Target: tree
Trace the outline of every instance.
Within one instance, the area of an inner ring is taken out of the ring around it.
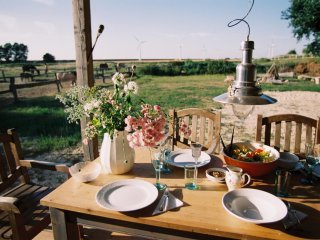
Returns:
[[[43,55],[43,61],[48,63],[51,62],[55,62],[55,58],[52,54],[48,53],[47,53]]]
[[[12,57],[14,62],[25,62],[27,59],[28,51],[28,47],[26,45],[22,44],[14,43],[12,46]]]
[[[293,49],[289,51],[288,54],[291,55],[296,55],[297,53],[295,49]]]
[[[298,41],[305,37],[310,40],[312,38],[311,44],[306,45],[307,52],[316,55],[320,55],[320,0],[290,0],[291,6],[286,10],[282,12],[282,19],[289,20],[289,26],[293,28],[293,33],[294,37],[296,37]]]
[[[10,43],[6,43],[3,48],[4,50],[4,58],[6,62],[10,62],[12,59],[12,44]]]
[[[11,43],[7,43],[3,45],[5,46],[0,46],[0,61],[6,60],[4,61],[8,62],[12,62],[10,61],[18,62],[22,62],[27,60],[28,52],[28,47],[25,45],[21,43],[15,43],[12,45]]]

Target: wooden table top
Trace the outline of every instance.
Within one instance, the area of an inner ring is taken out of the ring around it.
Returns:
[[[212,156],[210,164],[199,168],[199,180],[200,190],[193,191],[184,188],[184,174],[182,168],[173,168],[173,173],[167,175],[161,174],[161,182],[166,183],[171,193],[184,202],[184,206],[180,208],[155,216],[151,216],[151,212],[144,209],[129,213],[124,213],[108,210],[101,207],[95,201],[96,193],[105,185],[115,180],[135,178],[141,179],[153,183],[155,182],[155,175],[154,170],[150,162],[150,154],[148,150],[143,148],[138,148],[136,151],[135,164],[133,169],[130,173],[122,175],[108,175],[102,172],[96,180],[88,183],[81,183],[71,178],[41,200],[41,204],[55,208],[98,216],[162,227],[211,235],[232,238],[259,239],[303,239],[307,238],[314,239],[320,239],[320,190],[319,183],[315,186],[308,186],[299,184],[300,173],[294,173],[290,198],[285,198],[296,209],[309,215],[297,228],[289,230],[285,230],[281,221],[275,223],[258,225],[242,221],[229,214],[223,207],[221,202],[223,196],[227,191],[227,187],[225,184],[212,182],[205,178],[205,170],[210,167],[223,165],[223,159],[219,156]],[[247,187],[263,190],[272,193],[274,188],[273,185],[273,176],[269,176],[265,178],[253,178],[250,186]]]

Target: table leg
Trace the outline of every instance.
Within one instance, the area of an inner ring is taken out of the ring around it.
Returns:
[[[50,213],[51,219],[54,238],[56,240],[80,240],[80,234],[79,229],[76,222],[70,221],[70,216],[66,216],[65,212],[55,208],[50,208]]]

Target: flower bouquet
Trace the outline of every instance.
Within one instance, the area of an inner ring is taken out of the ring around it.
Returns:
[[[166,122],[164,113],[158,105],[153,106],[144,102],[143,100],[137,97],[138,87],[136,83],[132,81],[132,77],[128,80],[120,73],[116,73],[112,78],[114,87],[113,91],[101,86],[90,87],[74,87],[63,95],[56,96],[65,105],[65,109],[69,123],[75,122],[77,123],[86,116],[89,120],[85,129],[83,143],[87,144],[88,140],[97,135],[103,137],[100,153],[102,166],[108,173],[119,174],[130,171],[133,166],[134,160],[134,147],[143,146],[151,147],[155,146],[164,138]]]
[[[125,122],[126,117],[130,115],[135,115],[139,110],[137,107],[143,102],[138,99],[138,103],[134,103],[133,95],[136,95],[138,91],[138,86],[133,80],[127,81],[122,73],[115,73],[112,79],[114,86],[114,90],[112,91],[104,87],[99,86],[91,87],[74,87],[63,95],[57,95],[57,97],[65,106],[65,111],[67,114],[69,123],[78,122],[84,117],[91,117],[85,129],[85,137],[83,141],[85,144],[88,139],[92,139],[95,135],[102,136],[106,133],[109,134],[112,139],[116,132],[117,131],[123,131],[126,125]]]

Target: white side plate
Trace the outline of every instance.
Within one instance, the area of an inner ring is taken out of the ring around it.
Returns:
[[[96,202],[102,207],[107,209],[121,212],[132,211],[140,209],[148,206],[156,200],[158,196],[158,191],[156,187],[152,184],[148,182],[142,180],[136,179],[128,179],[116,181],[102,187],[98,192],[96,196]]]
[[[194,164],[195,162],[194,158],[192,157],[192,153],[191,149],[183,149],[181,150],[173,151],[171,154],[171,156],[167,162],[170,165],[183,168],[185,165],[190,164]],[[201,154],[200,158],[198,160],[198,165],[196,166],[200,167],[210,163],[211,157],[206,153],[202,151]]]
[[[287,208],[285,204],[277,197],[267,192],[255,189],[244,188],[242,189],[237,189],[229,192],[224,195],[222,199],[222,204],[226,211],[232,215],[244,221],[259,224],[276,222],[282,220],[287,214]]]

